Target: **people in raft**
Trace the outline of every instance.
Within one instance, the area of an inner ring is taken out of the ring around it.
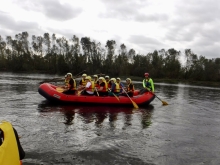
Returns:
[[[123,90],[121,94],[123,96],[127,96],[128,94],[129,97],[133,97],[134,93],[134,86],[130,78],[127,78],[126,80],[126,84],[127,84],[125,89],[121,89]]]
[[[115,78],[112,78],[110,79],[111,83],[111,89],[110,87],[108,95],[110,96],[114,96],[114,95],[118,96],[120,92],[120,88],[118,83],[117,83]]]
[[[68,83],[66,87],[64,89],[63,93],[66,94],[75,94],[76,90],[76,83],[75,78],[74,80],[71,73],[67,73],[67,78],[66,79],[68,80],[66,80]]]
[[[86,82],[85,78],[87,77],[87,74],[82,74],[82,79],[79,81],[78,90],[80,90],[84,89],[85,85],[86,87]]]
[[[64,88],[68,86],[68,82],[67,75],[65,75],[64,78],[64,84],[63,85],[59,85],[59,87]]]
[[[93,75],[93,80],[96,88],[97,86],[98,88],[99,82],[99,80],[97,75]]]
[[[100,96],[107,96],[108,94],[108,87],[104,77],[99,77],[99,82],[98,87],[96,87],[95,95]]]
[[[20,143],[19,137],[16,129],[12,126],[16,140],[19,154],[19,159],[21,160],[25,158],[25,152],[22,147]],[[4,141],[4,133],[0,128],[0,147]]]
[[[94,95],[94,91],[95,87],[94,85],[94,81],[92,81],[90,76],[88,76],[85,78],[86,84],[82,92],[80,93],[83,95]]]
[[[110,78],[107,74],[107,76],[105,76],[105,80],[108,86],[108,88],[111,88],[111,83]]]
[[[140,90],[140,94],[144,93],[145,91],[149,91],[154,92],[154,84],[152,78],[150,78],[150,74],[148,73],[144,73],[145,78],[143,80],[143,88],[145,88]]]
[[[120,77],[116,78],[116,81],[119,85],[120,89],[120,93],[122,93],[124,87],[125,87],[123,83],[122,83],[120,78],[118,78]]]

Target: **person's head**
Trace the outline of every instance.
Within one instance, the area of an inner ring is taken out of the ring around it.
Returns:
[[[85,79],[87,75],[88,74],[82,74],[82,78]]]
[[[116,79],[115,78],[111,78],[110,80],[112,83],[116,83]]]
[[[146,79],[147,78],[149,77],[149,73],[145,73],[144,75]]]
[[[97,75],[93,75],[94,80],[95,79],[98,79],[98,76]]]
[[[99,79],[99,82],[102,82],[106,79],[103,77],[99,77],[98,81]]]
[[[109,76],[105,76],[105,80],[108,81],[109,81]]]
[[[85,80],[87,81],[91,81],[91,77],[90,76],[86,76]]]
[[[116,82],[119,83],[120,83],[121,79],[118,77],[117,79],[116,77]]]
[[[129,78],[127,78],[126,81],[127,84],[130,84],[131,83],[131,79]]]
[[[71,73],[67,73],[66,75],[68,79],[72,78],[72,74]]]

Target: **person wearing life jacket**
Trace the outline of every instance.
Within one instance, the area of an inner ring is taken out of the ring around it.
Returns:
[[[108,86],[106,82],[104,77],[99,77],[99,84],[97,88],[96,87],[97,91],[96,90],[95,95],[103,96],[107,96],[108,94]]]
[[[66,88],[68,85],[69,81],[67,77],[67,75],[65,75],[64,78],[64,85],[59,85],[59,87],[64,88]]]
[[[118,83],[117,83],[115,78],[112,78],[110,79],[111,83],[111,87],[109,91],[109,96],[114,96],[114,94],[117,95],[119,95],[120,91],[120,88]]]
[[[63,93],[66,94],[75,94],[76,90],[76,83],[75,79],[72,78],[72,74],[71,73],[67,73],[67,79],[68,83],[66,88],[64,89]]]
[[[97,87],[99,86],[99,80],[97,75],[93,75],[93,80],[96,88]]]
[[[123,83],[122,83],[120,78],[118,78],[120,77],[116,78],[116,82],[119,84],[120,90],[120,94],[123,90],[124,89],[121,89],[125,87]]]
[[[105,76],[105,80],[108,86],[108,88],[111,88],[111,82],[109,76]]]
[[[82,95],[94,95],[94,90],[95,88],[94,83],[95,82],[91,81],[91,77],[89,76],[88,75],[85,79],[86,81],[86,85],[83,90]]]
[[[85,85],[86,87],[86,82],[85,78],[87,77],[87,74],[82,74],[82,79],[79,81],[78,90],[79,91],[83,89],[84,89]]]
[[[145,73],[144,75],[145,77],[143,81],[143,87],[147,90],[153,92],[154,92],[154,85],[153,80],[148,76],[150,76],[149,73]]]
[[[129,95],[127,96],[133,97],[134,93],[134,89],[135,91],[134,86],[130,78],[127,78],[126,80],[126,84],[127,84],[125,89],[123,91],[121,95],[125,96]]]

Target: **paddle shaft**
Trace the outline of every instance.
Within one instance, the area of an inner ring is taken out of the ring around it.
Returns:
[[[112,93],[116,98],[119,102],[119,99],[114,93],[113,91]],[[112,91],[108,88],[108,89],[110,92]]]
[[[125,90],[126,89],[122,88],[124,92],[125,92],[127,96],[131,101],[133,105],[135,108],[139,108],[137,104],[133,101]]]
[[[156,96],[154,97],[157,97],[163,104],[164,105],[168,105],[168,103],[160,99],[156,94],[151,91],[147,90],[150,92]]]
[[[98,97],[99,95],[99,93],[96,87],[95,88],[95,89],[97,93]]]

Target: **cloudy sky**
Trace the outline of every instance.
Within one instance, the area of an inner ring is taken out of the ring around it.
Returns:
[[[173,48],[182,52],[186,49],[191,49],[195,54],[204,56],[209,59],[220,57],[220,1],[218,0],[0,0],[0,35],[4,38],[9,35],[14,37],[17,34],[26,31],[31,35],[39,35],[43,36],[44,32],[52,35],[54,33],[58,36],[63,36],[68,39],[75,35],[80,38],[85,36],[101,43],[103,48],[108,40],[115,40],[118,46],[124,43],[127,46],[128,50],[132,48],[137,52],[143,54],[156,50]]]

